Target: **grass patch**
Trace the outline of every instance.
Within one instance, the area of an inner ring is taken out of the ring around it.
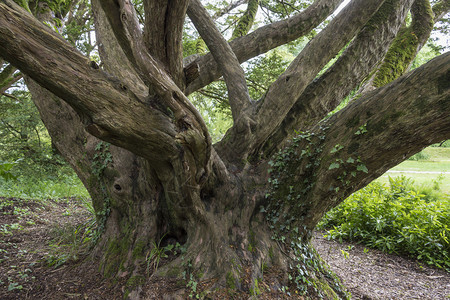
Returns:
[[[408,160],[401,163],[390,170],[396,172],[387,172],[376,180],[376,182],[387,184],[389,183],[389,176],[405,176],[414,180],[415,183],[423,187],[435,185],[435,182],[439,182],[440,189],[445,194],[450,195],[450,174],[445,174],[450,172],[450,148],[440,147],[428,147],[414,156],[420,159]],[[418,172],[425,172],[423,173],[416,173]]]
[[[426,148],[422,151],[424,152],[430,156],[429,159],[429,160],[434,161],[444,162],[445,161],[450,162],[450,147],[430,147]]]
[[[53,178],[34,179],[21,176],[16,180],[5,180],[0,177],[0,197],[15,197],[25,199],[38,199],[42,200],[51,199],[55,200],[59,199],[75,197],[80,198],[88,198],[90,197],[84,186],[76,175],[68,176],[60,176],[62,177],[51,179]]]
[[[399,173],[387,173],[380,177],[375,181],[382,184],[389,184],[389,177],[405,176],[412,179],[415,183],[415,184],[423,189],[434,186],[437,182],[439,184],[440,192],[448,197],[450,196],[450,175],[446,174],[421,174],[406,172]]]
[[[450,161],[417,161],[407,160],[392,168],[392,170],[403,171],[410,171],[431,172],[450,172]]]

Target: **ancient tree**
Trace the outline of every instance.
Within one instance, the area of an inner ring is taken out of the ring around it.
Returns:
[[[101,60],[98,64],[82,54],[55,31],[52,25],[51,3],[63,3],[67,15],[76,7],[80,11],[80,1],[23,1],[1,0],[0,5],[0,57],[4,60],[1,79],[3,88],[23,76],[55,145],[79,176],[92,197],[100,233],[93,255],[99,259],[104,276],[128,278],[128,296],[138,297],[147,275],[145,257],[160,240],[163,245],[179,243],[187,251],[151,272],[153,277],[180,278],[188,273],[197,282],[216,278],[216,287],[223,284],[230,288],[247,289],[257,294],[264,267],[274,267],[285,275],[279,286],[290,285],[305,293],[344,297],[338,285],[316,258],[308,243],[313,229],[325,212],[390,168],[429,145],[450,138],[450,54],[443,54],[416,70],[406,73],[412,60],[428,38],[435,22],[449,10],[448,1],[410,0],[353,0],[314,37],[259,99],[251,99],[241,63],[308,34],[332,13],[343,0],[317,0],[282,20],[251,30],[256,11],[268,1],[234,1],[216,15],[223,14],[237,5],[247,5],[229,41],[224,38],[200,0],[143,0],[143,13],[138,13],[130,0],[91,0],[96,39]],[[220,78],[225,80],[233,124],[221,141],[213,144],[204,121],[187,96]],[[209,50],[205,55],[183,58],[183,28],[186,17],[192,22]],[[351,91],[357,89],[364,81],[364,91],[339,112],[327,117]],[[321,76],[317,74],[343,49],[342,55]],[[246,273],[253,279],[249,286],[240,283]]]

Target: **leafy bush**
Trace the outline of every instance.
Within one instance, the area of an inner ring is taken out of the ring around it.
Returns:
[[[436,198],[436,193],[427,195],[421,193],[420,187],[414,187],[413,182],[402,175],[394,179],[390,178],[390,187],[375,182],[351,196],[338,206],[326,214],[319,224],[317,229],[327,229],[327,238],[331,239],[360,241],[370,247],[391,253],[401,254],[416,258],[430,264],[450,271],[450,199],[442,194],[440,198]]]
[[[447,140],[443,141],[440,143],[434,144],[430,146],[432,147],[450,147],[450,140]]]
[[[422,151],[420,152],[419,152],[415,154],[408,158],[408,160],[420,161],[424,160],[428,160],[430,157],[431,156],[423,151]]]
[[[18,161],[13,162],[1,161],[0,162],[0,177],[7,181],[10,180],[14,180],[18,178],[12,173],[11,174],[11,170]]]

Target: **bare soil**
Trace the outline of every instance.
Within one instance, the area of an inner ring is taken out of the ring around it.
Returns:
[[[40,201],[0,198],[0,299],[123,299],[125,281],[105,279],[99,272],[98,262],[92,260],[81,251],[69,251],[82,248],[71,248],[67,246],[68,241],[61,241],[61,235],[87,221],[89,215],[83,206],[75,199],[55,202],[51,200]],[[327,240],[318,232],[313,241],[317,250],[343,280],[355,299],[450,299],[450,274],[441,270],[429,267],[413,260],[383,253],[375,250],[368,250],[361,245],[341,244]],[[185,290],[185,285],[175,281],[151,279],[144,285],[146,299],[165,299],[164,292],[178,292],[181,298],[188,298],[189,292]],[[260,299],[303,299],[299,296],[287,296],[280,293],[272,292],[278,281],[283,275],[275,270],[269,270],[261,287],[266,291]],[[249,294],[245,292],[230,294],[224,290],[216,293],[211,299],[249,299]],[[215,282],[199,283],[198,289],[202,290]],[[48,265],[52,263],[55,265],[62,264],[57,267]]]

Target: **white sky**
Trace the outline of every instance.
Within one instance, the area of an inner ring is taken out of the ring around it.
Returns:
[[[335,14],[337,14],[351,1],[349,0],[345,0],[337,9],[335,12]]]

